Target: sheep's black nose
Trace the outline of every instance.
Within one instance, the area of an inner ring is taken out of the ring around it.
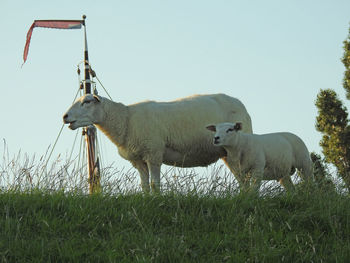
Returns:
[[[65,114],[63,117],[63,122],[66,123],[66,119],[68,118],[68,114]]]
[[[214,139],[214,144],[217,144],[219,141],[220,137],[219,136],[215,136]]]

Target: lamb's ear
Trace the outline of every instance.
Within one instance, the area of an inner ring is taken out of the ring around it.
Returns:
[[[216,126],[214,125],[210,125],[206,127],[207,129],[211,131],[216,132]]]
[[[242,130],[242,123],[240,122],[236,122],[235,127],[234,125],[234,130],[238,131],[241,130]]]
[[[101,98],[97,95],[93,95],[93,96],[97,102],[100,102],[101,100]]]

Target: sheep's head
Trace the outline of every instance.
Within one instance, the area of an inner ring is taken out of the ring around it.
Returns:
[[[242,130],[242,124],[241,122],[237,122],[235,123],[220,123],[216,125],[210,125],[206,127],[209,130],[215,133],[213,141],[214,145],[219,146],[223,146],[228,145],[229,139],[230,137],[235,135],[237,132]]]
[[[74,130],[80,127],[84,127],[89,125],[96,124],[100,123],[103,118],[104,114],[103,113],[103,109],[101,103],[101,97],[92,94],[88,94],[79,98],[68,110],[63,117],[63,123],[70,124],[69,127],[70,129]]]

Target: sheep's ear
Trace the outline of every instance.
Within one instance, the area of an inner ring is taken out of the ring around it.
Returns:
[[[216,126],[214,125],[210,125],[206,127],[207,129],[211,131],[216,132]]]
[[[237,122],[234,127],[234,131],[235,130],[237,131],[242,130],[242,123],[241,122]]]
[[[97,95],[93,95],[93,96],[97,102],[100,102],[101,100],[99,96]]]

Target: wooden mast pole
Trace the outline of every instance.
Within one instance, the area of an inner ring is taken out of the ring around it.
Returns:
[[[83,128],[83,135],[85,135],[86,144],[87,150],[88,174],[89,192],[90,194],[97,193],[101,191],[100,178],[100,173],[99,160],[96,154],[96,129],[94,125],[90,125]],[[86,16],[83,14],[84,38],[84,74],[84,94],[91,94],[91,87],[90,68],[88,54],[88,50],[86,28],[86,21],[85,23]]]

